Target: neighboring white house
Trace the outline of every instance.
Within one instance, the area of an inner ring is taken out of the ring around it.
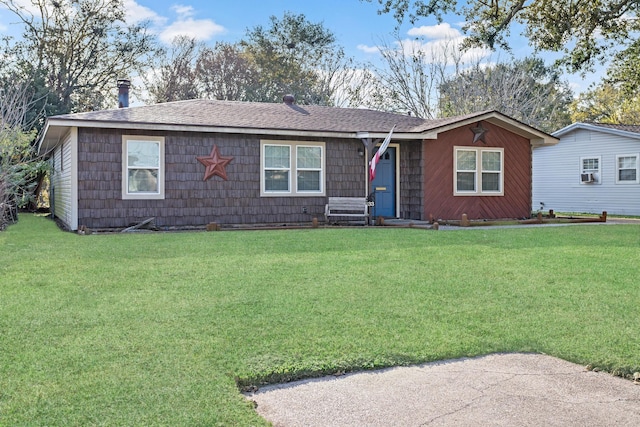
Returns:
[[[640,126],[577,123],[557,131],[551,134],[560,140],[556,145],[538,147],[533,150],[533,175],[532,208],[545,211],[552,209],[556,212],[600,213],[604,211],[610,214],[640,215]]]

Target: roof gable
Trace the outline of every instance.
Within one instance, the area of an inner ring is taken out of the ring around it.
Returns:
[[[570,125],[557,131],[552,134],[555,138],[560,138],[572,132],[579,130],[585,130],[604,133],[636,139],[640,139],[640,126],[634,125],[603,124],[601,123],[583,123],[579,122]]]

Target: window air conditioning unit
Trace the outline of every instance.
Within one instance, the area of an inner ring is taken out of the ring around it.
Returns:
[[[588,183],[595,182],[594,174],[592,173],[582,173],[581,176],[581,182],[584,183]]]

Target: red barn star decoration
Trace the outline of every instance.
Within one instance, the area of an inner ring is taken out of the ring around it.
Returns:
[[[233,157],[227,157],[220,155],[218,147],[214,145],[211,152],[209,156],[199,156],[195,158],[206,167],[203,181],[205,181],[209,179],[215,175],[219,176],[225,180],[227,180],[227,176],[225,168],[233,159]]]
[[[486,134],[489,130],[483,127],[481,122],[478,122],[476,126],[469,129],[474,133],[473,144],[474,144],[480,141],[486,144],[485,138]]]

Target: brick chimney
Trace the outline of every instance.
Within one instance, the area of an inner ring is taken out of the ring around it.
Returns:
[[[117,79],[118,95],[118,108],[124,108],[129,107],[129,89],[131,85],[130,80],[126,79]]]

